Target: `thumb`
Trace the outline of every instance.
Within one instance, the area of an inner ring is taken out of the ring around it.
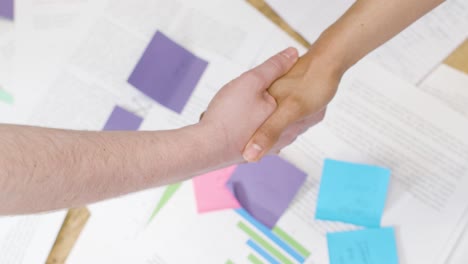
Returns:
[[[244,150],[243,155],[244,159],[249,162],[255,162],[259,160],[270,151],[279,139],[284,130],[291,124],[300,118],[298,111],[291,111],[286,104],[277,108],[277,109],[264,123],[254,134]]]

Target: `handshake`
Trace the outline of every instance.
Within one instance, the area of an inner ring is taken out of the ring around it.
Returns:
[[[200,125],[206,126],[217,136],[212,138],[221,138],[225,142],[213,142],[213,144],[223,144],[224,148],[223,159],[227,163],[235,163],[245,161],[254,162],[271,153],[278,153],[281,149],[290,144],[301,134],[324,118],[326,106],[333,97],[340,79],[335,77],[341,75],[326,74],[320,67],[314,72],[315,64],[312,58],[306,55],[300,58],[294,48],[288,48],[257,67],[243,74],[226,85],[216,94],[201,119]]]

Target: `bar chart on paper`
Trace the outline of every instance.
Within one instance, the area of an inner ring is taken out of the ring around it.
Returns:
[[[250,249],[251,253],[246,258],[249,262],[255,264],[260,263],[281,264],[279,263],[289,264],[304,263],[311,253],[291,236],[279,227],[275,227],[271,230],[256,220],[244,209],[236,209],[235,212],[241,217],[237,224],[237,228],[246,235],[247,239],[245,245]],[[232,263],[232,260],[227,260],[226,263]]]

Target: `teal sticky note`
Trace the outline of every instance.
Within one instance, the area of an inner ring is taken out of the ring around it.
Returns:
[[[317,204],[315,219],[337,221],[369,227],[379,227],[384,209],[386,200],[391,173],[389,169],[370,165],[352,163],[326,159],[324,164]]]
[[[379,228],[377,229],[366,229],[357,231],[330,233],[327,234],[327,239],[330,263],[331,264],[398,264],[398,256],[394,228]]]

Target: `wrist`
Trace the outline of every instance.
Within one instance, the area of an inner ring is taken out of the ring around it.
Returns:
[[[194,134],[199,135],[200,139],[202,143],[205,154],[209,156],[213,162],[209,165],[215,168],[219,168],[231,165],[242,161],[242,157],[240,152],[234,150],[232,144],[229,143],[229,139],[227,133],[223,128],[218,126],[212,122],[204,122],[202,121],[190,127],[192,129]]]
[[[348,69],[352,67],[356,61],[352,59],[352,54],[349,54],[349,50],[345,47],[342,42],[335,40],[333,30],[330,29],[324,32],[323,32],[319,39],[313,44],[311,46],[308,51],[304,56],[310,66],[316,65],[324,71],[331,75],[335,76],[340,79]]]

